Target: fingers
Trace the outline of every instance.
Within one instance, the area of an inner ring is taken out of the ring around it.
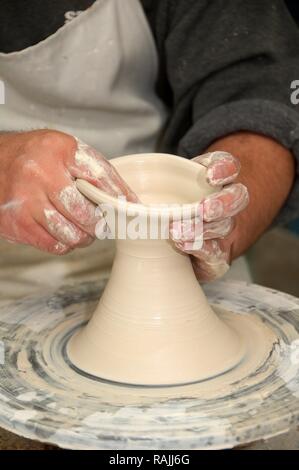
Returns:
[[[46,230],[57,240],[63,244],[71,248],[82,247],[88,246],[93,242],[94,238],[92,237],[72,223],[56,210],[53,206],[49,206],[43,210],[42,214],[43,216],[39,222],[43,227]]]
[[[174,222],[170,228],[170,234],[175,246],[181,251],[187,254],[191,255],[191,259],[195,274],[201,282],[206,282],[211,281],[220,277],[227,272],[229,268],[230,248],[225,248],[221,245],[220,241],[231,233],[234,227],[234,221],[231,217],[227,219],[222,219],[218,221],[200,224],[200,228],[196,231],[194,222],[187,227],[185,222]]]
[[[240,164],[238,160],[231,155],[225,152],[211,152],[196,158],[193,160],[207,168],[207,182],[213,186],[225,186],[223,189],[205,198],[200,204],[202,208],[202,221],[200,221],[201,232],[194,224],[187,227],[177,225],[173,227],[174,230],[170,232],[176,247],[185,253],[190,255],[194,271],[198,279],[202,282],[212,281],[224,275],[229,270],[229,264],[231,248],[231,242],[225,243],[228,237],[234,229],[235,223],[234,217],[248,205],[249,199],[248,191],[246,187],[240,183],[235,184],[231,184],[236,178],[240,171]],[[183,235],[178,238],[178,234],[181,229]]]
[[[171,239],[177,244],[182,243],[186,241],[194,241],[202,236],[203,230],[203,225],[202,220],[197,222],[193,219],[188,220],[171,222],[170,227],[170,231],[169,229]]]
[[[182,243],[187,242],[194,242],[199,239],[206,240],[212,239],[223,238],[227,237],[233,230],[235,226],[234,218],[230,217],[225,219],[221,219],[218,221],[204,223],[200,222],[198,224],[192,219],[188,225],[186,222],[181,222],[177,221],[171,224],[170,229],[170,236],[172,240],[176,243],[178,247],[182,246]]]
[[[216,240],[208,240],[204,242],[201,250],[191,257],[193,267],[196,277],[202,282],[207,282],[215,280],[219,278],[225,274],[229,269],[229,263],[230,253],[229,249],[226,251],[222,250],[218,241]]]
[[[226,187],[220,191],[211,195],[204,199],[203,204],[203,217],[205,222],[210,222],[225,218],[233,217],[245,208],[248,204],[249,200],[249,196],[247,187],[240,183],[236,183],[238,184],[233,184]]]
[[[209,222],[203,224],[203,236],[204,240],[223,238],[224,238],[231,234],[231,233],[234,229],[235,225],[235,221],[233,217],[229,217],[224,219],[220,219],[219,221]]]
[[[56,178],[47,180],[45,190],[48,200],[45,200],[45,205],[41,208],[42,214],[39,219],[40,223],[44,218],[43,208],[54,207],[55,210],[67,219],[79,229],[94,237],[96,224],[99,219],[99,215],[96,211],[96,205],[91,202],[80,193],[76,186],[75,182],[66,171],[63,165],[58,165],[56,172]]]
[[[200,248],[196,247],[194,242],[180,242],[175,245],[182,251],[191,256],[192,265],[197,278],[202,282],[212,281],[224,275],[229,269],[230,248],[225,250],[221,248],[220,243],[216,240],[206,240],[201,244]]]
[[[30,245],[44,252],[59,256],[64,255],[72,251],[72,247],[69,246],[59,241],[54,237],[45,229],[35,221],[31,221],[33,222],[24,231],[22,235],[22,242]]]
[[[15,242],[29,244],[44,251],[57,254],[64,254],[76,247],[86,246],[92,242],[95,235],[95,228],[100,216],[96,216],[96,206],[86,199],[77,189],[74,181],[75,177],[68,169],[67,162],[71,162],[75,167],[74,156],[78,150],[78,144],[75,138],[62,132],[46,130],[40,130],[16,134],[12,155],[11,150],[13,142],[7,141],[7,147],[2,149],[2,153],[6,152],[9,164],[5,180],[6,184],[1,195],[0,236]],[[83,170],[78,175],[98,173],[93,163],[98,160],[92,154],[96,151],[90,150],[91,156],[86,169],[83,163]]]
[[[58,189],[48,196],[55,209],[67,218],[71,222],[77,226],[82,230],[92,236],[95,234],[95,226],[99,219],[99,213],[96,206],[85,198],[77,189],[75,183],[73,183]]]
[[[100,189],[115,197],[120,196],[125,196],[128,201],[135,202],[139,201],[136,194],[130,189],[126,183],[120,176],[112,165],[98,152],[93,148],[84,143],[77,138],[77,149],[75,153],[65,164],[73,177],[84,179],[90,182]]]
[[[207,182],[213,186],[222,186],[230,183],[234,181],[238,175],[240,171],[240,164],[239,160],[227,152],[217,151],[204,154],[193,159],[193,160],[207,168]]]

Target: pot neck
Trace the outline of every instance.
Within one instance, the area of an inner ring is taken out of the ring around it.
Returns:
[[[187,256],[176,250],[172,242],[168,239],[164,240],[145,240],[140,239],[136,240],[116,240],[116,248],[117,252],[136,257],[141,258],[156,258],[183,257]]]

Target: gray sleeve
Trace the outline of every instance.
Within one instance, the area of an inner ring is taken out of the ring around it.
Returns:
[[[291,82],[299,78],[299,33],[282,0],[216,0],[205,2],[198,0],[184,1],[168,1],[169,24],[165,40],[165,64],[167,77],[172,94],[172,106],[171,118],[164,137],[164,142],[168,148],[190,158],[201,153],[214,141],[226,135],[239,131],[249,131],[262,134],[273,138],[292,151],[297,161],[297,179],[286,203],[277,219],[280,224],[299,216],[299,107],[291,103]]]
[[[245,99],[223,105],[221,105],[210,112],[199,120],[195,124],[180,142],[180,153],[189,157],[199,154],[203,151],[214,141],[221,137],[241,130],[249,131],[262,134],[273,138],[287,148],[291,150],[296,160],[296,178],[292,189],[284,206],[278,215],[275,220],[275,224],[283,225],[299,217],[299,118],[298,113],[294,111],[287,106],[274,101],[258,99],[248,100]]]

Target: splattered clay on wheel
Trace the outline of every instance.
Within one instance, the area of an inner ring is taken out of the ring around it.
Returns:
[[[0,367],[0,426],[8,430],[29,438],[52,443],[64,448],[83,449],[174,449],[227,448],[284,432],[299,422],[299,301],[291,296],[258,286],[241,283],[218,282],[206,287],[205,291],[212,306],[222,318],[233,322],[236,314],[239,324],[246,322],[248,333],[245,338],[248,350],[246,357],[237,367],[217,377],[190,385],[158,388],[122,385],[94,379],[77,371],[70,364],[65,354],[66,344],[75,331],[87,322],[95,308],[105,284],[91,283],[63,287],[57,293],[50,292],[21,301],[0,306],[0,338],[4,347],[5,361]],[[268,331],[262,354],[257,354],[256,341],[260,341],[260,332]]]

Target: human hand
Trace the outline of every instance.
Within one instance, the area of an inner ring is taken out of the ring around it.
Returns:
[[[96,212],[96,206],[89,201],[77,190],[75,182],[76,178],[81,178],[86,180],[108,193],[115,196],[122,195],[131,201],[136,202],[136,196],[128,187],[109,162],[97,151],[70,135],[53,130],[38,130],[29,132],[0,134],[0,237],[12,242],[28,244],[47,252],[58,255],[66,254],[74,248],[88,246],[95,238],[95,226],[99,221],[100,216]]]
[[[171,225],[170,234],[177,248],[190,255],[195,274],[200,281],[204,282],[211,281],[223,275],[229,268],[231,247],[233,238],[231,236],[235,223],[235,216],[247,206],[249,198],[246,186],[240,183],[234,183],[240,172],[240,164],[238,160],[227,152],[216,151],[205,154],[192,159],[207,168],[206,177],[210,185],[217,187],[223,187],[219,191],[208,196],[200,202],[200,211],[203,221],[203,226],[200,231],[196,221],[187,221],[187,226],[184,226],[184,222],[175,222]],[[198,231],[200,236],[200,248],[198,241]]]

